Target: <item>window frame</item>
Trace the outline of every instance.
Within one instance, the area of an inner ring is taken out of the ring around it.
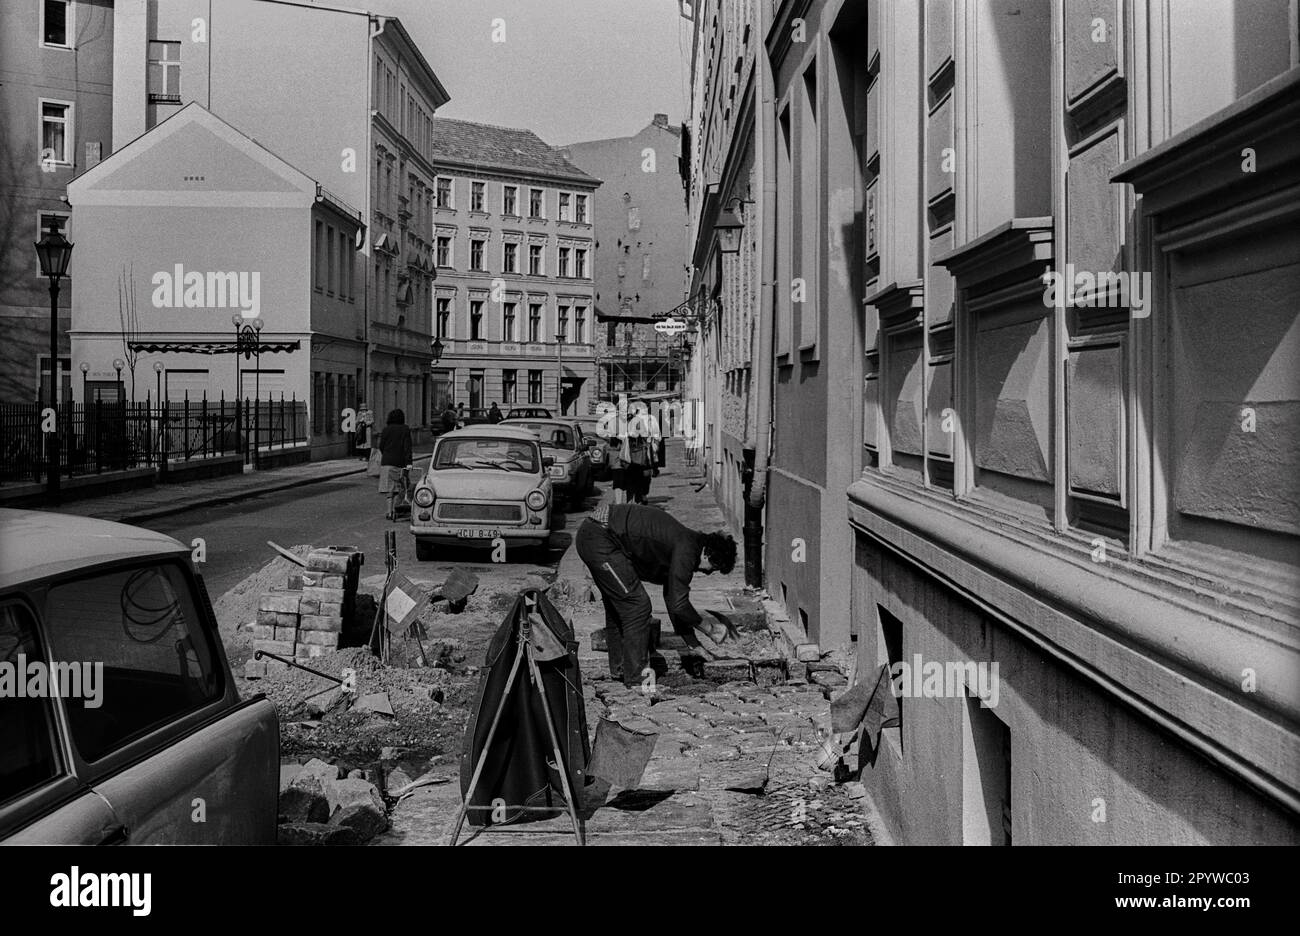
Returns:
[[[149,39],[147,43],[146,54],[146,92],[148,100],[152,103],[164,103],[179,102],[181,98],[181,79],[182,64],[180,55],[182,42],[178,40]],[[175,46],[178,56],[174,59],[154,59],[149,54],[149,47],[155,44],[168,47]],[[164,90],[154,91],[149,89],[149,67],[156,65],[162,68]],[[176,89],[173,94],[165,90],[168,84],[168,75],[174,71],[176,75]]]
[[[38,40],[39,47],[67,51],[75,51],[75,12],[76,4],[70,0],[41,0],[39,13]],[[46,15],[47,5],[51,2],[62,2],[65,9],[65,37],[67,41],[63,44],[47,42],[45,38],[46,32]]]
[[[588,193],[574,193],[574,219],[573,223],[589,225],[593,223],[591,215],[591,200]]]
[[[529,186],[529,219],[538,220],[546,220],[546,210],[545,188]]]
[[[530,243],[528,246],[528,276],[546,277],[545,256],[545,252],[544,245],[540,244]]]
[[[518,265],[519,252],[518,251],[519,242],[515,241],[503,241],[502,268],[503,272],[513,274],[518,274],[519,270]]]
[[[454,178],[446,175],[439,175],[435,177],[434,192],[434,208],[442,210],[456,210]],[[444,191],[442,187],[445,182],[446,202],[444,205],[442,197]]]
[[[479,180],[471,180],[470,197],[470,211],[484,213],[486,212],[486,182]]]
[[[502,216],[510,218],[517,218],[522,217],[518,214],[519,204],[519,186],[515,184],[502,183]],[[513,202],[513,210],[508,206],[507,197],[507,193],[511,193],[511,199]]]
[[[485,262],[487,238],[470,238],[469,265],[469,270],[476,272],[486,272]]]
[[[436,234],[435,239],[435,263],[438,268],[445,269],[454,269],[454,235],[448,234]],[[444,258],[444,243],[446,249]]]
[[[65,115],[62,119],[64,138],[64,159],[51,159],[50,164],[56,167],[69,168],[74,167],[75,139],[75,102],[41,96],[37,99],[38,121],[38,153],[42,155],[39,161],[41,165],[45,164],[44,153],[46,149],[44,145],[46,124],[45,105],[50,104],[66,108]]]

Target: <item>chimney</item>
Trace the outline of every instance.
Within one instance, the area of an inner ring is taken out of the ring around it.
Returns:
[[[655,113],[653,120],[653,124],[658,127],[665,128],[668,126],[668,115],[665,113]]]

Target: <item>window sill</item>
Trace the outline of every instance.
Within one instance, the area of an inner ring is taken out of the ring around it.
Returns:
[[[1294,624],[1282,615],[1249,614],[1236,594],[1207,591],[1206,585],[1175,581],[1152,562],[1120,556],[1093,563],[1087,536],[1021,528],[974,504],[898,481],[869,468],[847,491],[852,526],[977,608],[1120,702],[1167,725],[1185,742],[1279,802],[1296,802],[1300,743],[1288,729],[1300,713],[1300,703],[1292,690],[1300,653],[1293,644]],[[1257,690],[1247,697],[1241,692],[1242,660],[1257,670]]]

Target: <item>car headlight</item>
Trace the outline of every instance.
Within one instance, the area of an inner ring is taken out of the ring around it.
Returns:
[[[527,495],[525,500],[528,507],[535,511],[540,511],[546,506],[546,496],[544,492],[540,490],[533,490]]]
[[[429,508],[434,502],[434,493],[431,488],[421,487],[416,492],[414,498],[416,505],[422,508]]]

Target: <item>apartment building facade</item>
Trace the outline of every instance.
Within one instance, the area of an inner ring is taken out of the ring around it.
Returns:
[[[682,305],[688,294],[687,217],[680,173],[682,127],[670,125],[666,114],[655,114],[652,121],[632,136],[568,144],[560,151],[575,164],[604,182],[594,197],[594,265],[598,328],[595,335],[598,398],[612,401],[618,393],[675,391],[682,388],[684,336],[668,337],[655,331],[652,324]]]
[[[771,427],[769,354],[764,357],[760,319],[764,297],[760,270],[761,218],[759,213],[764,162],[762,120],[769,119],[759,105],[762,75],[759,12],[763,0],[714,0],[696,5],[692,50],[692,119],[682,164],[688,211],[689,299],[698,329],[693,341],[691,396],[701,401],[703,415],[701,464],[731,529],[744,533],[748,582],[761,582],[762,519],[769,473],[754,464],[767,465]]]
[[[438,278],[434,288],[435,332],[443,347],[441,362],[434,367],[433,401],[439,407],[450,401],[476,411],[496,403],[504,409],[518,405],[545,406],[557,414],[582,415],[595,411],[595,366],[594,195],[600,181],[575,166],[530,131],[438,118],[433,121],[433,249]]]
[[[860,749],[864,780],[894,838],[904,843],[985,844],[1292,843],[1300,837],[1300,596],[1297,592],[1296,372],[1296,231],[1300,81],[1295,3],[1201,3],[1194,18],[1158,2],[937,0],[922,4],[790,0],[758,6],[773,118],[754,146],[775,154],[758,195],[761,268],[773,270],[772,333],[774,439],[766,516],[765,587],[825,650],[846,649],[857,681],[885,687]],[[976,668],[997,669],[998,695],[979,694]],[[940,666],[939,683],[917,692],[926,663]],[[917,676],[889,690],[904,664]]]
[[[311,375],[312,399],[334,400],[339,409],[367,403],[378,413],[402,407],[411,426],[428,425],[431,408],[433,236],[432,118],[450,97],[399,20],[356,9],[270,0],[227,0],[215,6],[204,0],[116,0],[113,139],[123,145],[195,101],[319,183],[323,199],[360,209],[366,226],[356,241],[358,325],[344,334],[321,335],[318,343],[332,349]],[[343,229],[324,223],[313,251],[338,256]],[[332,299],[322,281],[320,295]]]
[[[42,277],[33,246],[53,218],[69,240],[78,241],[64,196],[68,182],[111,152],[114,3],[110,0],[21,0],[0,5],[0,327],[6,338],[0,345],[0,403],[70,400],[74,384],[67,332],[80,255],[74,250],[68,278],[62,280],[57,312],[59,375],[51,396],[49,355],[50,301],[47,281]]]

